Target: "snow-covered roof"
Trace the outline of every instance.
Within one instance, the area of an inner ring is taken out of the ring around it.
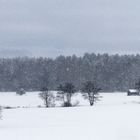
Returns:
[[[136,89],[129,89],[129,92],[134,93],[139,91]]]

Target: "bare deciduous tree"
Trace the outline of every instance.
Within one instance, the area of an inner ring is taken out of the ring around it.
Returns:
[[[40,92],[39,97],[43,100],[46,107],[46,108],[55,106],[55,98],[52,92],[49,91],[48,88],[44,88],[41,90],[41,94]]]
[[[58,90],[58,96],[57,96],[59,100],[60,98],[63,102],[63,106],[65,107],[69,107],[72,106],[71,99],[72,97],[75,93],[76,92],[75,87],[72,83],[66,83],[63,85],[59,85]]]
[[[93,106],[95,102],[99,99],[98,92],[102,89],[98,88],[98,87],[96,83],[97,82],[90,81],[86,81],[88,82],[84,83],[82,90],[82,95],[85,99],[89,100],[90,105]]]

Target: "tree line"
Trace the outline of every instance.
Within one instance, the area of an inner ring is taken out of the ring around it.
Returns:
[[[16,91],[21,88],[25,89],[27,91],[36,91],[42,89],[43,87],[47,87],[51,90],[56,90],[59,84],[63,84],[67,82],[71,83],[75,86],[76,90],[80,90],[86,81],[96,81],[98,85],[102,88],[102,91],[125,91],[129,88],[133,88],[136,82],[140,76],[140,55],[119,55],[97,54],[91,53],[93,54],[86,53],[83,57],[79,57],[75,55],[71,56],[60,56],[54,59],[50,58],[30,58],[26,57],[22,58],[0,58],[0,91]]]

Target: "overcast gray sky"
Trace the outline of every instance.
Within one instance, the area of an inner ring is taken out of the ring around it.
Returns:
[[[119,53],[123,54],[138,53],[140,52],[140,0],[0,0],[0,56],[12,57],[15,56],[40,56],[53,57],[57,56],[61,54],[68,55],[76,54],[78,55],[82,55],[86,52],[105,53]]]

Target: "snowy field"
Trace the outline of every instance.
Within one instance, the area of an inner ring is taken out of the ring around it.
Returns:
[[[63,108],[59,107],[46,109],[44,108],[38,108],[38,106],[43,106],[43,102],[38,96],[38,91],[33,93],[28,93],[22,96],[19,96],[14,93],[0,93],[0,105],[4,106],[19,107],[12,109],[4,109],[2,115],[3,113],[3,117],[0,123],[0,139],[3,140],[140,140],[140,97],[136,96],[132,96],[130,97],[126,96],[126,93],[101,93],[102,98],[94,107],[90,107],[88,102],[83,100],[79,95],[75,96],[73,102],[79,100],[80,102],[78,107],[67,108]]]

